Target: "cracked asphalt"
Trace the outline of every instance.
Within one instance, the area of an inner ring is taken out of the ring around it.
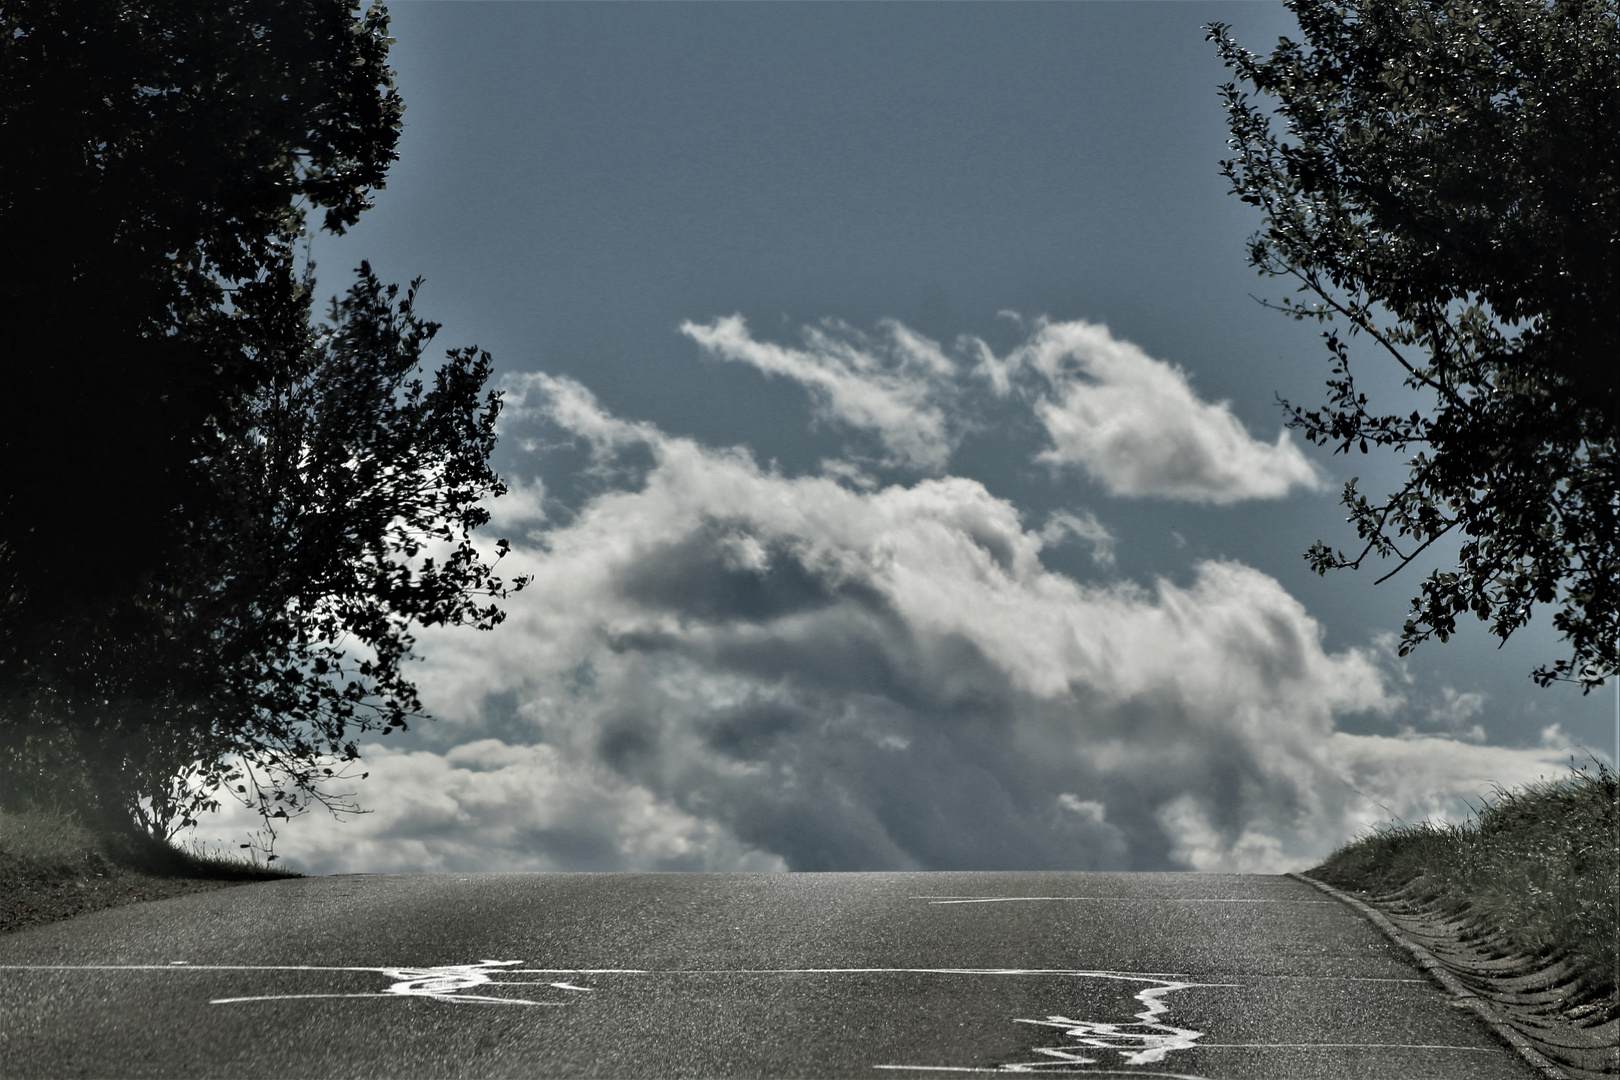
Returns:
[[[704,875],[366,875],[276,881],[121,908],[0,937],[0,1077],[875,1077],[987,1071],[1255,1080],[1386,1078],[1492,1080],[1539,1075],[1440,992],[1361,916],[1295,879],[1264,875],[1001,873]]]

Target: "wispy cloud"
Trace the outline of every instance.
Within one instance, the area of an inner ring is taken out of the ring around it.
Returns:
[[[808,389],[817,418],[877,437],[887,464],[924,472],[941,473],[966,433],[985,426],[986,396],[1027,404],[1048,440],[1036,459],[1054,467],[1082,469],[1115,496],[1163,498],[1217,504],[1281,497],[1296,489],[1317,490],[1323,485],[1317,471],[1283,430],[1272,444],[1253,439],[1226,402],[1207,403],[1195,393],[1185,372],[1112,335],[1100,324],[1036,320],[1024,342],[1001,357],[979,338],[962,337],[948,350],[893,320],[881,322],[874,337],[833,319],[802,329],[802,346],[789,347],[755,339],[741,316],[734,315],[704,324],[686,322],[680,328],[710,355],[795,381]]]
[[[867,336],[834,319],[802,329],[803,348],[790,348],[754,339],[740,314],[703,323],[684,322],[679,329],[717,359],[748,364],[769,375],[789,378],[807,388],[819,418],[877,436],[890,463],[930,472],[943,469],[957,440],[948,408],[955,393],[955,365],[934,342],[890,319],[880,324],[878,337]]]
[[[530,380],[524,415],[602,447],[633,439],[654,461],[632,486],[602,492],[511,557],[536,583],[509,603],[510,620],[495,634],[428,633],[423,691],[442,720],[411,753],[366,750],[386,788],[364,793],[379,813],[344,825],[292,825],[283,850],[309,869],[510,868],[906,869],[911,868],[1279,869],[1307,864],[1363,822],[1478,793],[1481,779],[1512,783],[1553,760],[1551,752],[1472,747],[1441,737],[1425,743],[1336,733],[1335,717],[1397,704],[1371,653],[1323,650],[1319,626],[1274,578],[1235,562],[1201,562],[1187,583],[1086,585],[1047,569],[1041,555],[1062,531],[1106,544],[1102,524],[1076,515],[1031,530],[1014,507],[969,478],[928,478],[907,486],[857,488],[832,476],[783,477],[738,451],[718,451],[608,416],[576,382]]]
[[[1042,540],[1048,546],[1054,546],[1071,536],[1091,544],[1093,562],[1101,567],[1110,568],[1115,564],[1114,550],[1117,538],[1090,510],[1080,515],[1064,511],[1052,513],[1040,534]]]
[[[502,382],[502,435],[509,435],[526,422],[549,419],[572,438],[586,441],[596,459],[605,459],[628,446],[653,444],[662,440],[663,435],[654,425],[620,419],[603,410],[590,390],[576,380],[539,371],[508,376]],[[534,440],[520,438],[520,442],[537,449]]]

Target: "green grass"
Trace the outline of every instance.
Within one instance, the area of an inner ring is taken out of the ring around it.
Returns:
[[[93,830],[71,814],[48,810],[0,810],[0,931],[19,929],[107,907],[239,883],[299,876],[257,865],[247,860],[183,850],[136,830]]]
[[[1581,998],[1608,1002],[1612,1011],[1620,994],[1620,920],[1620,801],[1615,775],[1600,765],[1596,771],[1573,769],[1568,777],[1495,793],[1466,823],[1385,826],[1337,851],[1311,874],[1333,885],[1378,896],[1403,891],[1406,898],[1464,918],[1478,939],[1521,954],[1568,962],[1576,972]]]

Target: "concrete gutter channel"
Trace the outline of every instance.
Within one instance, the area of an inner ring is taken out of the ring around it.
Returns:
[[[1343,902],[1369,920],[1442,987],[1457,1007],[1468,1009],[1548,1080],[1593,1080],[1620,1075],[1620,1018],[1585,1027],[1558,1014],[1570,973],[1566,967],[1522,957],[1497,958],[1459,939],[1460,924],[1384,903],[1384,910],[1320,881],[1297,873],[1289,875]]]

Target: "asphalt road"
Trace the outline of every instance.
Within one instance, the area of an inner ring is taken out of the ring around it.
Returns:
[[[1247,1080],[1329,1078],[1498,1080],[1538,1075],[1435,988],[1360,916],[1306,885],[1285,877],[1187,874],[943,873],[932,874],[351,876],[280,881],[143,904],[0,937],[0,1077],[917,1077],[964,1070]]]

